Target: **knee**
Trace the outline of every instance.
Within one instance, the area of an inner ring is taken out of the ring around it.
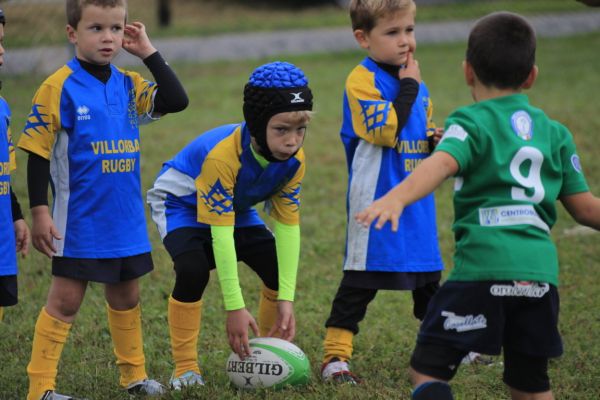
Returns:
[[[72,320],[77,313],[80,307],[81,303],[80,299],[75,297],[68,294],[57,296],[53,296],[49,297],[47,303],[46,308],[48,313],[53,316],[65,321]]]

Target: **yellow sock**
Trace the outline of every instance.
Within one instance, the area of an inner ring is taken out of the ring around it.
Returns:
[[[198,355],[197,344],[200,331],[202,311],[202,300],[190,303],[180,302],[175,299],[171,296],[168,303],[168,319],[170,335],[172,353],[175,364],[174,376],[177,377],[188,371],[201,372],[198,365]]]
[[[336,357],[345,362],[351,359],[353,350],[353,338],[354,334],[350,331],[345,329],[333,327],[328,327],[327,330],[326,337],[323,344],[324,348],[324,354],[323,363],[329,362],[332,358]]]
[[[67,339],[71,324],[59,320],[51,316],[47,313],[45,308],[42,308],[38,317],[35,327],[31,358],[30,362],[27,367],[27,371],[29,378],[29,390],[27,400],[38,400],[46,390],[54,390],[58,364],[64,344]]]
[[[114,352],[120,372],[120,385],[126,387],[132,383],[147,378],[145,367],[145,360],[143,348],[143,344],[141,320],[141,309],[139,304],[130,310],[120,311],[114,310],[107,304],[108,321],[114,348]]]
[[[259,331],[261,336],[266,336],[277,320],[278,312],[278,304],[277,302],[278,292],[267,288],[263,283],[259,303],[258,319]]]

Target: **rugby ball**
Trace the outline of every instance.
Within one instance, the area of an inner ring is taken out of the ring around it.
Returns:
[[[226,371],[232,384],[236,387],[242,389],[272,388],[278,389],[288,385],[292,386],[306,384],[310,377],[310,367],[308,359],[302,350],[292,343],[281,339],[269,337],[260,337],[249,340],[251,354],[242,361],[236,353],[232,352],[227,361]]]

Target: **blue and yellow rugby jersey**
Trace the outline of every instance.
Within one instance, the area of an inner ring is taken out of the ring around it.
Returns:
[[[50,160],[51,185],[54,199],[52,210],[53,221],[64,239],[56,242],[57,256],[84,258],[111,258],[131,256],[151,251],[145,223],[144,206],[141,192],[139,124],[150,121],[156,84],[143,79],[139,74],[121,70],[111,65],[111,79],[103,83],[83,69],[76,58],[46,79],[34,96],[31,112],[17,146]]]
[[[252,153],[250,146],[250,133],[244,124],[232,124],[218,127],[203,134],[186,146],[172,159],[166,162],[159,174],[153,188],[148,191],[148,201],[152,209],[152,217],[156,224],[162,238],[177,228],[185,227],[208,228],[212,225],[244,227],[264,224],[253,206],[265,200],[265,211],[276,220],[289,225],[299,225],[299,214],[301,182],[305,172],[304,153],[301,148],[296,156],[284,162],[270,162],[266,168],[261,167]]]
[[[16,169],[16,163],[15,150],[11,139],[10,126],[11,111],[7,103],[4,98],[0,97],[0,276],[17,274],[16,244],[14,231],[13,218],[11,209],[10,182],[10,175],[12,171]]]
[[[382,69],[371,58],[367,58],[350,73],[346,83],[343,105],[343,123],[340,135],[346,151],[349,176],[347,199],[348,224],[344,266],[344,270],[363,271],[408,272],[440,271],[443,267],[438,245],[434,196],[430,195],[406,208],[401,219],[398,233],[392,233],[389,224],[380,230],[363,227],[355,221],[354,214],[365,208],[400,182],[424,159],[429,155],[428,132],[432,132],[435,126],[432,121],[432,106],[426,85],[422,83],[405,126],[398,133],[398,119],[393,104],[400,91],[400,80]]]

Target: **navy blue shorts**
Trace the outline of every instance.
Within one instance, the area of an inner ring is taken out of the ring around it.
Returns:
[[[557,288],[551,284],[510,281],[496,281],[474,282],[448,281],[437,292],[429,303],[425,318],[421,326],[417,341],[418,344],[429,344],[494,355],[500,354],[502,348],[518,353],[530,356],[551,358],[560,356],[563,351],[562,341],[558,330],[559,298]]]
[[[103,283],[117,283],[127,281],[138,278],[152,271],[153,269],[153,263],[151,253],[150,252],[128,257],[100,259],[82,258],[56,257],[52,257],[52,274],[56,276],[74,279],[84,281],[89,281]]]
[[[0,277],[0,306],[4,307],[16,305],[18,301],[18,296],[17,275],[4,275]]]

